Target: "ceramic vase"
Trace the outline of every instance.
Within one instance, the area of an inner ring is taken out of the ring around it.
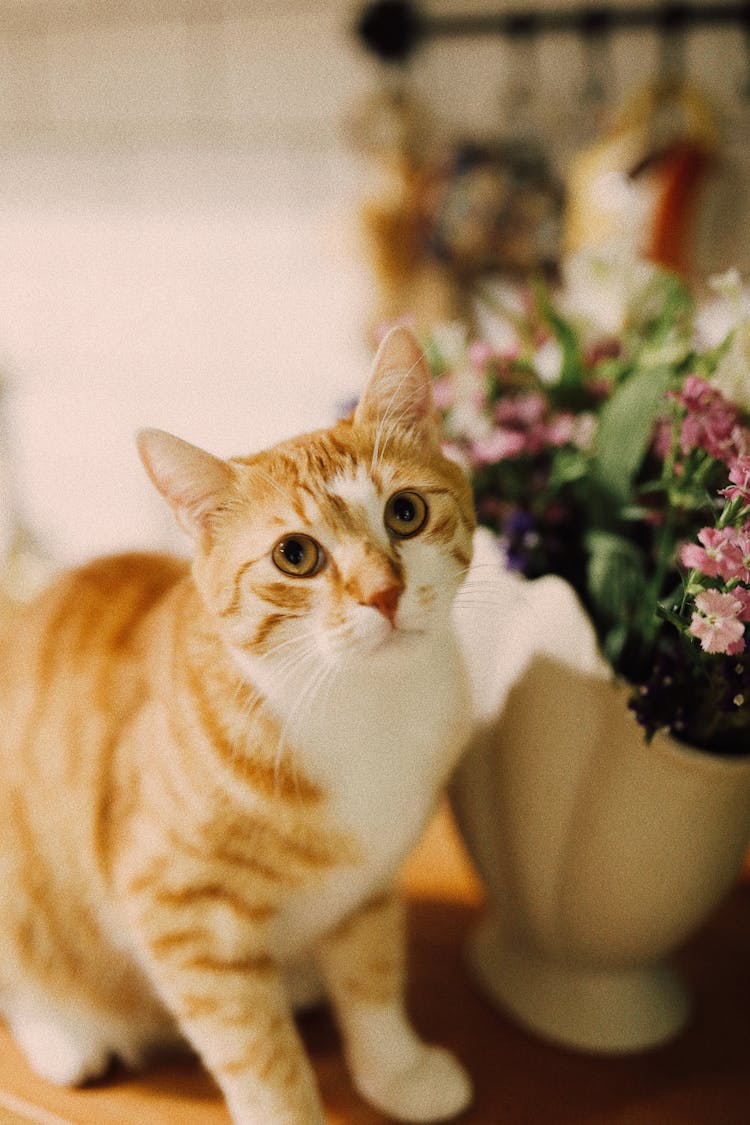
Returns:
[[[488,909],[467,950],[471,972],[484,992],[528,1029],[572,1048],[620,1054],[656,1046],[677,1034],[689,1018],[689,992],[667,960],[730,890],[738,875],[750,835],[750,757],[722,758],[658,735],[648,744],[627,703],[628,688],[615,682],[598,655],[592,630],[571,589],[558,578],[522,584],[521,580],[497,576],[494,599],[487,599],[483,612],[458,608],[458,624],[476,696],[478,727],[452,785],[452,802],[458,824],[486,888]],[[485,561],[482,582],[485,591],[491,587]]]

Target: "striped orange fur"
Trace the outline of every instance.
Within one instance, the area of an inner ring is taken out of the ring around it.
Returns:
[[[223,1089],[236,1125],[319,1125],[324,1119],[315,1083],[294,1025],[286,969],[304,957],[314,962],[335,1007],[354,1081],[365,1096],[393,1117],[411,1121],[443,1120],[466,1106],[470,1085],[456,1060],[417,1039],[404,1012],[404,921],[390,888],[399,863],[421,830],[467,734],[467,695],[451,624],[451,605],[470,560],[474,520],[467,481],[440,451],[428,374],[412,336],[398,329],[381,346],[368,387],[353,417],[250,457],[224,461],[157,430],[140,435],[145,468],[195,543],[192,565],[167,556],[135,553],[99,560],[61,576],[47,591],[3,622],[0,677],[0,782],[5,812],[0,827],[0,1009],[32,1064],[53,1082],[80,1083],[99,1074],[116,1054],[132,1064],[163,1040],[187,1037]]]

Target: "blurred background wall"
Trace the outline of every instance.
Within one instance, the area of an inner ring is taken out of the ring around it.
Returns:
[[[395,74],[366,53],[351,31],[361,6],[338,0],[0,0],[0,363],[6,382],[6,446],[19,510],[44,547],[62,562],[125,546],[167,546],[177,540],[137,461],[131,436],[138,425],[160,425],[220,453],[247,452],[304,428],[328,423],[339,404],[361,385],[370,358],[365,326],[372,285],[357,233],[357,212],[374,170],[353,144],[346,124],[356,106]],[[411,61],[407,85],[451,131],[502,132],[514,65],[507,42],[484,37],[427,42]],[[684,44],[684,64],[721,117],[726,156],[746,172],[750,149],[750,59],[742,31],[721,27],[696,30]],[[532,68],[535,121],[551,154],[562,165],[588,133],[582,101],[590,64],[584,44],[570,37],[550,35],[535,50]],[[615,100],[659,68],[660,41],[654,33],[619,34],[609,56],[607,98]],[[431,0],[430,12],[497,11],[501,0]],[[735,223],[738,259],[742,236],[750,224]]]

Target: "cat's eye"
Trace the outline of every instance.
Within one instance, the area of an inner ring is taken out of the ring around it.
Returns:
[[[317,573],[323,566],[325,559],[324,552],[318,543],[309,536],[300,533],[296,533],[285,536],[277,542],[272,551],[272,559],[276,567],[282,572],[294,577],[309,577]]]
[[[411,490],[405,490],[396,493],[388,500],[385,510],[385,524],[388,531],[399,538],[408,538],[415,535],[422,530],[428,520],[428,506],[424,499],[418,492]]]

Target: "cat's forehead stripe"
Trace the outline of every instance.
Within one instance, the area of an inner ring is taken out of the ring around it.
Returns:
[[[359,465],[355,472],[340,473],[330,479],[328,483],[324,515],[330,515],[330,520],[336,529],[366,538],[379,537],[382,531],[382,485],[374,480],[366,467]]]
[[[351,506],[366,507],[370,505],[376,492],[375,484],[366,469],[362,466],[358,466],[355,473],[340,473],[331,479],[328,486],[330,493]]]
[[[348,508],[350,515],[366,513],[379,516],[382,506],[383,496],[388,487],[388,481],[381,478],[374,479],[368,467],[359,465],[354,473],[340,473],[330,480],[327,493],[339,507],[342,503]]]

